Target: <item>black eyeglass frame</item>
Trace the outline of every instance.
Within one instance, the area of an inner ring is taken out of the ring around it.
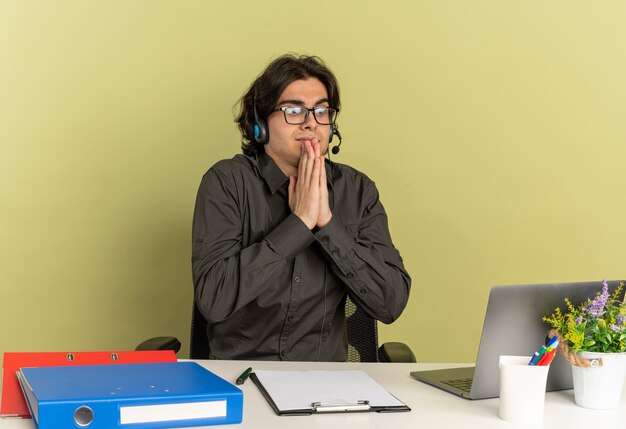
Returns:
[[[272,112],[282,111],[284,115],[285,121],[287,124],[294,125],[300,125],[306,123],[308,119],[310,113],[314,111],[313,116],[316,122],[320,125],[335,125],[336,118],[339,113],[339,109],[330,107],[322,106],[312,107],[310,108],[302,106],[284,106],[273,110]],[[286,110],[293,107],[297,107],[306,110],[304,118],[301,122],[296,123],[290,122],[287,118]],[[328,123],[323,123],[319,122],[318,118],[315,112],[318,109],[324,109],[335,112],[332,122]]]

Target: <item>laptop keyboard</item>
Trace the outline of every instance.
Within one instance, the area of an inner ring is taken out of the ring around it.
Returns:
[[[471,390],[472,380],[474,379],[470,378],[464,378],[462,379],[458,379],[442,380],[441,382],[456,388],[462,391],[469,393]]]

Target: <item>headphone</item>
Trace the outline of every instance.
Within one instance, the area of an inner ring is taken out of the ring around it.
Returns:
[[[258,114],[256,103],[256,98],[254,98],[253,103],[253,109],[255,124],[254,122],[253,129],[254,139],[256,143],[261,144],[267,144],[269,140],[269,132],[268,127],[266,121],[261,118]],[[339,139],[339,143],[331,149],[332,154],[338,154],[340,150],[340,146],[342,142],[342,138],[340,133],[337,127],[333,124],[331,124],[330,129],[329,146],[332,141],[335,134]]]
[[[265,121],[259,117],[256,106],[256,96],[253,102],[253,109],[255,122],[253,126],[254,139],[256,143],[263,144],[267,144],[269,140],[269,133],[267,125]]]
[[[331,125],[330,133],[329,144],[332,142],[334,134],[335,136],[336,134],[339,140],[339,143],[331,149],[331,153],[335,155],[339,153],[341,144],[342,142],[342,138],[338,128],[333,125]]]

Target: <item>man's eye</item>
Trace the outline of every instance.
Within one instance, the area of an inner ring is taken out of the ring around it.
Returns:
[[[318,116],[323,116],[327,114],[328,112],[328,108],[324,107],[317,107],[319,108],[315,108],[315,114]]]
[[[302,112],[302,108],[300,107],[294,106],[292,107],[288,107],[285,109],[285,113],[289,115],[300,115]]]

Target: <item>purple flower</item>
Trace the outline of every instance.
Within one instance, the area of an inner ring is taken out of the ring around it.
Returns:
[[[583,319],[582,315],[578,316],[575,320],[575,323],[576,325],[580,325],[582,323]]]
[[[605,313],[605,307],[607,306],[609,297],[608,286],[606,278],[603,283],[602,292],[593,300],[589,304],[582,309],[586,312],[592,317],[597,318],[601,316]]]
[[[616,324],[620,325],[621,327],[626,321],[626,315],[625,317],[622,313],[618,313],[616,317]]]
[[[615,332],[621,332],[623,330],[623,326],[622,325],[612,324],[611,323],[610,328],[611,330]]]

